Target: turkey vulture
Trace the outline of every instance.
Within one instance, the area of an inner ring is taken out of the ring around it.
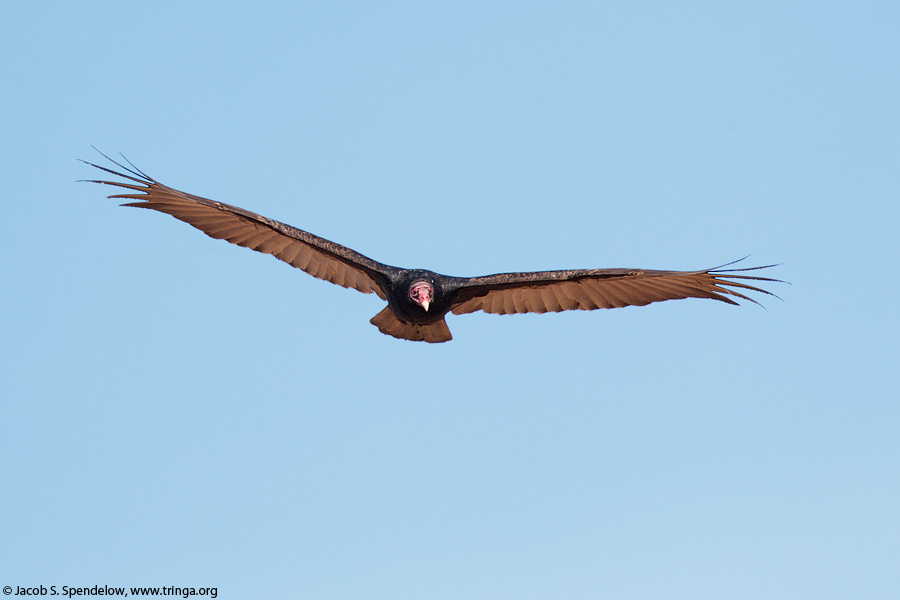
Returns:
[[[123,172],[86,162],[82,162],[128,181],[88,180],[95,183],[117,186],[131,191],[108,197],[137,200],[122,205],[150,209],[168,214],[195,227],[209,236],[271,255],[320,279],[365,293],[375,293],[389,304],[370,321],[383,333],[401,339],[439,343],[453,339],[444,318],[448,312],[459,315],[480,310],[496,314],[535,313],[641,306],[654,302],[692,297],[713,299],[737,305],[733,297],[758,303],[737,290],[772,294],[746,281],[776,282],[780,280],[736,273],[768,268],[775,265],[738,269],[715,268],[696,271],[677,271],[630,269],[590,269],[496,274],[472,278],[447,276],[423,269],[403,269],[380,263],[353,250],[291,226],[240,208],[179,191],[160,183],[133,165],[129,168],[103,155]]]

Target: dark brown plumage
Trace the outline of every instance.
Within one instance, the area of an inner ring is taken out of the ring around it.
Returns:
[[[737,273],[768,268],[772,266],[737,269],[716,268],[697,271],[668,271],[629,269],[598,269],[511,273],[468,278],[445,276],[428,270],[399,268],[377,262],[355,251],[302,230],[237,207],[185,193],[163,185],[134,167],[130,168],[109,159],[124,172],[86,163],[128,181],[88,180],[131,190],[108,197],[136,200],[123,205],[151,209],[166,213],[195,227],[210,236],[271,255],[318,278],[366,293],[375,293],[389,304],[370,321],[383,333],[402,339],[435,343],[448,341],[452,338],[444,318],[447,313],[464,314],[479,310],[494,314],[538,313],[645,305],[653,302],[686,298],[709,298],[733,304],[739,299],[757,302],[741,292],[771,293],[747,282],[776,282],[780,280]]]

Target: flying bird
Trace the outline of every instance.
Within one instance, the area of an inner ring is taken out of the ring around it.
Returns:
[[[112,194],[109,198],[136,200],[122,205],[155,210],[172,216],[193,226],[209,236],[271,255],[317,278],[368,294],[375,293],[388,305],[369,321],[383,333],[400,339],[440,343],[453,339],[444,318],[449,311],[457,315],[480,311],[497,314],[538,313],[648,305],[653,302],[687,298],[707,298],[737,305],[736,299],[759,303],[741,292],[771,293],[748,282],[777,282],[781,280],[739,273],[769,268],[776,265],[736,269],[715,268],[696,271],[676,271],[616,268],[507,273],[475,277],[453,277],[422,269],[404,269],[380,263],[346,247],[297,228],[238,207],[186,193],[167,186],[147,175],[129,162],[130,168],[104,156],[123,171],[117,171],[85,161],[89,165],[126,181],[87,180],[126,189],[127,193]]]

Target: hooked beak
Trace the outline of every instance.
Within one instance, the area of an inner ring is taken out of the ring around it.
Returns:
[[[421,305],[424,309],[427,312],[429,308],[430,302],[429,300],[425,299],[420,302]]]

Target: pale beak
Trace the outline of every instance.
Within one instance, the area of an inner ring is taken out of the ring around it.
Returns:
[[[427,313],[430,303],[430,301],[426,299],[420,302],[421,306],[423,306],[424,309]]]

